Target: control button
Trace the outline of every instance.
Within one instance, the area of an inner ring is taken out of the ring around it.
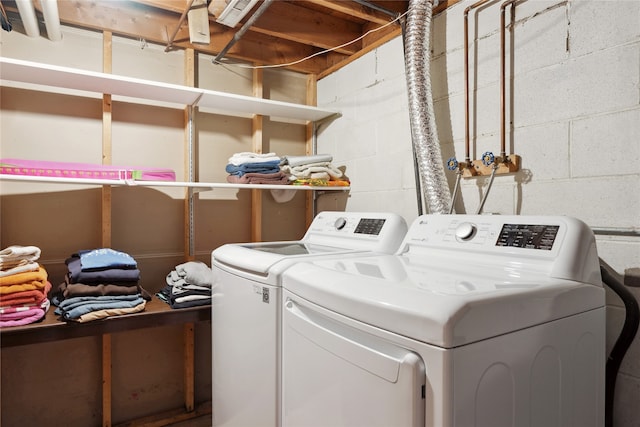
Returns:
[[[345,218],[343,217],[341,217],[337,219],[336,220],[334,224],[334,225],[337,230],[339,230],[343,229],[346,225],[347,222]]]
[[[474,224],[468,222],[464,222],[457,226],[455,231],[455,235],[458,240],[468,240],[472,238],[475,234],[476,228]]]

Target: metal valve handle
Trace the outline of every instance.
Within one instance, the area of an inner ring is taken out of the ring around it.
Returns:
[[[489,151],[486,152],[482,154],[482,161],[483,165],[488,166],[489,166],[494,163],[495,159],[495,157],[493,153]]]
[[[453,171],[458,169],[459,164],[456,158],[454,157],[452,157],[447,160],[447,169]]]

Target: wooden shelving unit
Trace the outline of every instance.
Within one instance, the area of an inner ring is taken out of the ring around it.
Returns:
[[[254,135],[260,135],[261,124],[255,119],[268,116],[272,121],[299,122],[307,126],[308,139],[318,123],[338,117],[338,112],[309,106],[220,92],[182,85],[177,85],[110,74],[110,56],[106,55],[105,62],[109,64],[104,73],[0,57],[0,85],[40,91],[69,94],[80,97],[89,97],[103,100],[103,159],[111,160],[111,100],[120,100],[131,103],[158,105],[185,110],[185,161],[192,162],[191,154],[193,142],[191,130],[193,111],[197,109],[222,115],[254,118]],[[75,324],[61,321],[50,311],[42,322],[24,327],[11,328],[1,331],[0,341],[4,348],[93,335],[102,337],[102,364],[103,392],[102,426],[111,426],[111,334],[124,331],[173,324],[183,324],[185,333],[184,342],[185,408],[178,417],[194,417],[199,414],[194,399],[194,323],[211,321],[210,305],[189,309],[173,310],[154,297],[142,313],[106,319],[85,324]],[[348,191],[350,187],[320,187],[289,185],[259,185],[204,182],[194,182],[191,166],[187,167],[188,173],[182,182],[59,178],[0,174],[0,180],[16,182],[36,182],[54,185],[94,185],[103,187],[102,208],[103,245],[109,246],[111,241],[111,186],[163,187],[185,187],[185,260],[192,258],[193,229],[192,203],[194,192],[221,189],[252,190],[258,212],[260,207],[258,190],[283,190],[306,191],[309,196],[314,191]],[[252,235],[259,239],[261,226],[259,213],[252,213]],[[110,34],[105,33],[105,53],[110,53]],[[185,65],[185,76],[193,75],[193,69]],[[254,146],[258,153],[262,145],[255,141]],[[310,144],[307,140],[307,152],[311,155]]]
[[[171,84],[109,74],[33,62],[16,59],[0,57],[0,79],[3,85],[10,82],[26,85],[35,85],[41,90],[61,89],[84,92],[86,96],[101,97],[105,94],[124,97],[131,102],[149,102],[166,103],[175,108],[197,107],[203,109],[212,110],[219,114],[234,116],[246,116],[250,115],[269,116],[273,121],[286,120],[296,120],[310,122],[316,122],[339,116],[338,112],[302,105]],[[0,174],[1,180],[44,182],[72,184],[198,188],[202,190],[212,190],[217,188],[258,189],[265,190],[276,189],[338,191],[350,190],[350,187],[323,187],[239,184],[177,181],[173,182],[160,181],[100,180],[37,177]]]
[[[172,104],[175,108],[196,107],[214,110],[220,114],[235,116],[241,116],[257,114],[270,117],[274,121],[290,119],[315,122],[339,115],[336,111],[326,110],[315,107],[203,89],[109,74],[33,62],[10,58],[0,57],[0,79],[9,82],[38,85],[42,90],[63,89],[82,91],[94,96],[106,94],[125,97],[132,102],[149,101]]]

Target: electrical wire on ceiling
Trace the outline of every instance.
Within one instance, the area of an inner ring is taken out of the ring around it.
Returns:
[[[0,3],[0,17],[1,25],[2,29],[8,32],[12,31],[12,25],[8,18],[8,17],[2,3]]]
[[[379,27],[369,30],[364,34],[352,40],[337,46],[319,51],[306,57],[286,63],[254,66],[240,63],[227,63],[213,60],[212,64],[224,66],[230,65],[242,68],[255,69],[278,68],[287,67],[298,64],[317,56],[340,49],[363,39],[369,35],[385,28],[397,22],[407,15],[411,11],[407,9],[407,11],[385,24]]]

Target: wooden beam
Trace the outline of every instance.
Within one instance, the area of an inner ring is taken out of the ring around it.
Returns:
[[[330,49],[358,38],[362,33],[362,26],[356,23],[325,14],[320,13],[293,3],[276,1],[271,4],[268,11],[257,20],[251,28],[253,32],[286,39],[291,41],[324,49]],[[360,47],[361,43],[357,42],[335,50],[338,52],[349,55],[355,53]]]
[[[185,323],[183,327],[184,351],[184,382],[185,404],[185,408],[186,412],[192,412],[195,407],[195,346],[194,323]]]
[[[165,0],[135,0],[132,2],[138,3],[156,8],[173,12],[179,14],[183,13],[187,4],[187,1]]]
[[[112,164],[112,99],[111,94],[103,94],[102,111],[102,164],[107,165]],[[103,247],[111,247],[112,222],[111,214],[112,210],[112,190],[111,186],[102,186],[101,193],[102,198],[101,209],[101,243]],[[111,73],[112,69],[112,32],[103,32],[103,72],[107,73]]]
[[[262,191],[257,189],[251,189],[252,200],[251,205],[251,241],[256,242],[262,241]],[[263,116],[257,114],[252,117],[252,151],[259,154],[263,153]],[[254,97],[261,98],[264,96],[263,81],[263,69],[253,69],[253,85],[252,94]]]
[[[364,21],[368,21],[383,25],[393,19],[392,17],[386,14],[359,4],[355,2],[351,2],[342,0],[305,0],[309,2],[323,7]]]
[[[111,356],[111,334],[103,334],[102,337],[102,427],[111,427],[112,423],[111,411],[112,395],[111,397],[112,389],[112,382],[111,367],[112,363]]]
[[[166,45],[179,19],[179,15],[169,11],[146,7],[133,2],[111,1],[94,1],[77,2],[65,1],[58,4],[60,19],[62,23],[89,29],[110,31],[121,36],[144,39],[150,42]],[[318,52],[316,48],[277,37],[254,34],[250,30],[228,53],[228,57],[251,62],[270,64],[274,62],[274,58],[280,63],[291,62]],[[190,44],[188,25],[183,23],[176,36],[172,46],[182,49],[190,48],[214,56],[224,48],[233,37],[234,31],[212,21],[210,25],[211,41],[209,45]],[[316,72],[325,68],[327,63],[325,58],[316,57],[288,68],[292,70],[303,72]]]
[[[111,354],[111,334],[104,334],[102,337],[102,427],[110,427],[112,423],[111,405],[112,401]],[[112,164],[112,103],[111,94],[103,94],[103,118],[102,159],[102,163],[108,165]],[[111,247],[112,221],[111,215],[112,209],[112,187],[105,184],[102,188],[102,201],[101,205],[102,213],[102,235],[101,242],[103,247]],[[103,33],[103,72],[108,73],[112,73],[112,33],[107,31]]]
[[[316,75],[311,74],[307,76],[306,85],[306,104],[312,106],[317,106],[317,79]],[[315,214],[315,200],[316,194],[312,191],[305,193],[305,228],[308,229],[312,222]],[[306,137],[305,154],[308,155],[316,154],[314,148],[314,140],[316,136],[315,133],[314,123],[307,123],[306,128]]]

